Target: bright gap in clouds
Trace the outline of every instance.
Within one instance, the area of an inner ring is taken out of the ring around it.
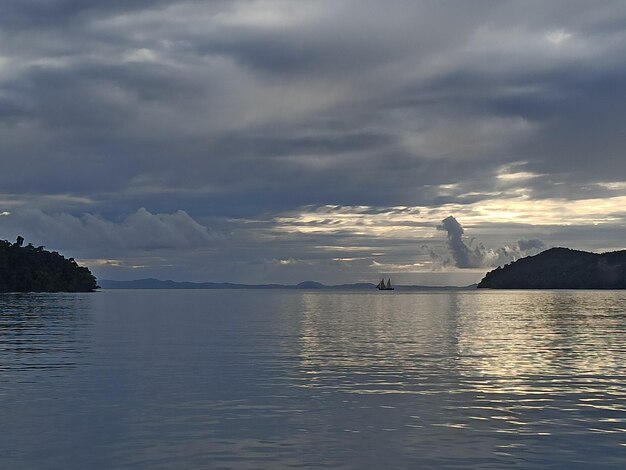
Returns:
[[[558,46],[572,37],[572,34],[565,31],[561,29],[555,30],[546,34],[545,38],[551,43]]]
[[[275,218],[276,230],[292,233],[330,233],[342,231],[372,236],[394,238],[427,237],[432,236],[432,227],[451,214],[455,214],[467,224],[474,226],[498,223],[513,223],[534,226],[557,226],[581,224],[609,224],[624,221],[624,207],[626,207],[626,196],[574,200],[556,199],[532,200],[527,194],[515,197],[487,200],[471,204],[450,203],[435,207],[422,206],[410,207],[403,206],[378,209],[365,206],[328,206],[306,209],[290,214],[281,215]]]

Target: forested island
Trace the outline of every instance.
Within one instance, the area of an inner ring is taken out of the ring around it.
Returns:
[[[532,256],[523,258],[487,273],[479,284],[477,288],[508,289],[626,289],[626,250],[599,254],[565,248],[553,248]]]
[[[73,258],[67,259],[58,253],[45,250],[43,246],[35,247],[31,244],[23,246],[24,238],[19,236],[14,244],[4,240],[0,240],[0,292],[92,292],[98,288],[95,277],[91,273],[88,268],[79,266]]]

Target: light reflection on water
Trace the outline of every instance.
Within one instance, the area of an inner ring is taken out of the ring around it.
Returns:
[[[91,295],[0,295],[0,425],[6,435],[0,442],[0,468],[103,468],[315,468],[622,468],[626,463],[626,292],[610,291],[470,291],[421,293],[248,291],[106,291]]]

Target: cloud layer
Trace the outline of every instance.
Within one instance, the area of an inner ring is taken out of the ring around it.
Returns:
[[[352,265],[425,268],[419,246],[447,243],[435,229],[446,214],[453,214],[482,239],[486,252],[505,246],[535,248],[532,239],[590,249],[618,248],[625,235],[626,167],[624,134],[626,86],[626,12],[621,1],[477,1],[472,3],[419,1],[317,0],[306,2],[282,0],[172,1],[7,0],[0,4],[0,209],[0,239],[12,236],[18,226],[52,247],[80,250],[84,258],[99,259],[101,249],[80,240],[93,240],[125,260],[124,241],[143,254],[170,250],[161,272],[185,277],[213,275],[192,262],[200,257],[238,281],[258,268],[255,279],[316,276],[320,278],[366,277],[369,269]],[[373,248],[362,261],[334,261],[355,256],[313,249],[328,244],[328,236],[341,237],[342,246],[361,246],[364,236]],[[457,247],[456,266],[485,268],[478,246]],[[407,223],[417,228],[409,237]]]

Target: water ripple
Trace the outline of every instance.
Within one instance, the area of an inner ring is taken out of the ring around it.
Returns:
[[[92,295],[0,295],[0,427],[10,430],[0,444],[0,468],[180,469],[187,468],[477,468],[623,468],[626,463],[626,292],[467,292],[378,294],[362,293],[223,291],[107,291]]]

